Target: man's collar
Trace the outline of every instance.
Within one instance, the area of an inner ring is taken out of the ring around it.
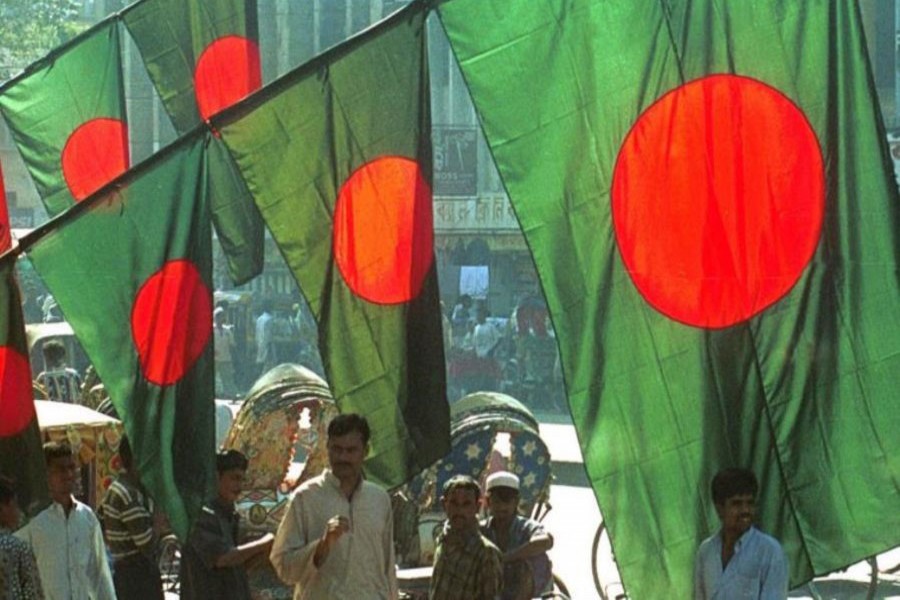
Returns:
[[[744,532],[741,535],[735,542],[735,548],[737,548],[748,540],[754,535],[756,530],[755,525],[751,524],[749,528]],[[717,534],[718,541],[721,543],[724,541],[724,532],[723,528],[720,528]]]
[[[61,503],[55,500],[53,500],[50,506],[58,512],[62,512],[65,516],[66,510],[65,506]],[[71,502],[71,511],[74,511],[78,506],[79,502],[73,495],[70,496]]]
[[[485,526],[493,530],[495,525],[497,522],[494,516],[489,516],[485,522]],[[517,515],[513,515],[511,519],[510,519],[506,528],[511,529],[516,521]]]
[[[455,544],[463,546],[467,546],[479,537],[481,535],[478,525],[469,529],[461,531],[451,529],[450,525],[448,520],[445,520],[441,535],[443,539]]]
[[[339,493],[344,494],[341,486],[341,482],[330,468],[325,468],[323,472],[324,481],[335,488]],[[361,488],[364,480],[364,476],[361,473],[358,481],[351,493],[351,497]]]
[[[225,502],[218,494],[210,501],[210,504],[215,511],[224,515],[231,516],[236,513],[236,508],[234,504]]]

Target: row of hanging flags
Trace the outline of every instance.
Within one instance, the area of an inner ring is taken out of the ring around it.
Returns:
[[[558,340],[569,403],[591,483],[608,526],[617,562],[630,598],[689,597],[694,551],[718,525],[707,482],[723,466],[750,466],[759,475],[761,525],[783,541],[795,585],[900,543],[900,411],[896,404],[900,370],[900,210],[856,0],[634,3],[630,0],[445,0],[436,8],[474,101],[480,122],[537,266]],[[182,536],[210,483],[213,430],[210,267],[211,220],[224,244],[236,281],[254,276],[261,256],[258,214],[269,228],[318,321],[322,357],[340,409],[367,414],[374,430],[369,474],[384,485],[398,485],[448,451],[449,431],[433,246],[429,96],[424,21],[432,3],[417,1],[260,90],[254,2],[143,0],[85,33],[0,88],[0,108],[54,218],[20,242],[95,364],[131,437],[145,481]],[[129,170],[116,25],[129,28],[181,139]],[[11,252],[5,260],[0,350],[0,432],[6,445],[36,435]]]
[[[0,359],[0,467],[22,482],[40,472],[38,442],[21,311],[12,280],[15,255],[25,251],[89,356],[127,430],[144,483],[166,511],[174,530],[182,537],[214,483],[214,425],[212,337],[212,225],[216,230],[236,282],[246,281],[262,270],[264,218],[319,323],[320,350],[339,408],[366,414],[373,429],[368,473],[385,486],[400,485],[449,451],[449,408],[446,400],[439,300],[433,248],[430,121],[423,5],[415,4],[372,31],[314,59],[226,113],[220,112],[260,86],[255,2],[240,0],[142,0],[85,32],[0,87],[0,109],[53,219],[19,241],[18,249],[0,261],[9,282]],[[121,75],[120,22],[135,41],[180,138],[141,164],[130,168]],[[43,493],[26,485],[22,497],[26,504]]]

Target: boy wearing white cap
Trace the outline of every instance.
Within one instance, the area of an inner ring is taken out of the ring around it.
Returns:
[[[539,522],[519,515],[519,478],[514,474],[504,470],[490,474],[485,483],[487,505],[490,516],[482,525],[482,533],[499,547],[503,555],[504,579],[502,600],[517,600],[528,599],[552,591],[552,567],[547,552],[553,545],[553,538]]]

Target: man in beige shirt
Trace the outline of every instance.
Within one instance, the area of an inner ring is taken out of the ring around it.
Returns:
[[[295,491],[276,534],[270,557],[275,570],[284,582],[295,585],[294,600],[358,600],[393,599],[398,597],[393,545],[393,523],[390,498],[384,490],[363,478],[362,465],[368,450],[370,431],[365,418],[355,414],[343,414],[334,418],[329,425],[327,446],[330,467],[323,474],[304,483]]]

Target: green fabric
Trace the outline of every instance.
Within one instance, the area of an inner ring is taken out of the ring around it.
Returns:
[[[54,216],[72,205],[75,200],[67,185],[62,172],[61,155],[70,135],[81,125],[91,119],[102,117],[126,121],[126,114],[122,78],[120,47],[116,20],[110,20],[99,24],[34,64],[21,76],[0,87],[0,108],[49,215]],[[127,160],[127,146],[124,150]]]
[[[261,273],[264,266],[264,238],[265,232],[263,220],[233,160],[219,138],[211,137],[206,156],[209,181],[209,197],[212,222],[229,266],[229,273],[235,285],[240,285],[249,281]]]
[[[896,407],[897,374],[900,370],[900,313],[897,309],[900,214],[855,0],[721,2],[676,0],[654,3],[615,1],[449,0],[438,8],[538,270],[559,343],[568,396],[589,476],[610,531],[616,559],[630,598],[690,598],[694,555],[701,540],[719,528],[708,487],[713,473],[725,466],[752,466],[760,480],[760,524],[784,543],[794,585],[898,544],[900,516],[895,504],[900,490],[900,412]],[[718,330],[706,330],[673,322],[647,304],[632,283],[618,250],[610,206],[612,178],[618,151],[639,114],[680,84],[714,73],[737,73],[778,89],[803,110],[819,141],[825,165],[826,199],[822,234],[812,260],[788,295],[749,321]]]
[[[386,486],[399,485],[449,451],[449,412],[446,399],[438,289],[433,263],[418,296],[408,303],[376,304],[354,295],[334,265],[332,226],[337,194],[345,180],[366,162],[385,155],[416,159],[431,183],[430,127],[422,7],[417,4],[279,80],[256,95],[235,114],[212,120],[215,128],[219,130],[318,323],[321,355],[334,396],[342,412],[359,412],[368,418],[373,435],[367,468],[370,476]]]
[[[194,95],[194,74],[196,62],[206,47],[218,38],[228,35],[239,35],[257,41],[256,0],[144,0],[125,10],[123,20],[142,56],[151,78],[178,133],[186,133],[201,121]]]
[[[201,277],[211,314],[211,232],[209,224],[205,159],[208,135],[187,137],[129,172],[114,192],[97,195],[61,217],[27,249],[30,260],[59,305],[105,385],[129,435],[142,481],[167,514],[173,529],[183,540],[190,522],[214,486],[214,403],[211,316],[180,311],[179,321],[197,327],[210,338],[183,377],[170,385],[156,385],[146,377],[133,339],[132,316],[138,295],[148,278],[169,261],[183,259],[192,261]],[[163,301],[154,313],[154,328],[164,328],[164,323],[159,317],[170,304]],[[174,346],[167,350],[168,357],[177,356],[182,347]]]
[[[238,35],[257,42],[256,0],[144,0],[125,10],[123,20],[138,47],[150,76],[177,131],[184,134],[201,122],[194,91],[194,74],[197,61],[206,47],[221,36]],[[227,153],[222,151],[219,143],[212,143],[209,160],[211,183],[210,206],[217,235],[229,264],[229,272],[235,285],[243,284],[262,272],[264,264],[264,227],[259,214]]]
[[[15,274],[15,258],[8,255],[0,265],[0,353],[4,359],[0,363],[0,412],[5,420],[24,410],[34,413],[34,407],[28,365],[29,354],[25,334],[25,325],[21,307],[21,301]],[[45,467],[40,430],[36,414],[34,414],[25,428],[15,433],[5,431],[6,427],[0,427],[0,474],[15,480],[19,505],[27,514],[34,515],[49,502]],[[10,355],[15,353],[14,363],[10,362]]]

